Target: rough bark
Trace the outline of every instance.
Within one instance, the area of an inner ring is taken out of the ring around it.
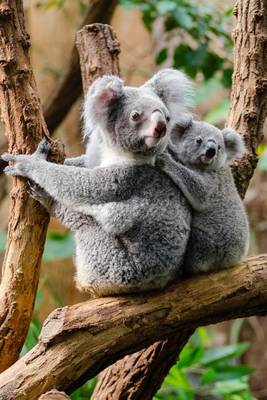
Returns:
[[[78,54],[75,46],[73,46],[69,63],[66,71],[62,78],[54,95],[50,98],[48,103],[44,106],[45,112],[44,111],[45,117],[49,131],[52,132],[57,128],[67,114],[73,104],[82,93],[82,82]],[[110,20],[118,2],[117,0],[90,0],[89,3],[87,12],[81,24],[81,28],[85,25],[97,22],[104,23],[108,23]]]
[[[179,355],[176,348],[183,348],[193,330],[186,330],[175,335],[168,339],[154,343],[146,349],[137,352],[131,355],[126,356],[109,367],[100,373],[97,385],[90,400],[109,399],[124,399],[122,400],[143,399],[144,390],[147,398],[152,398],[162,384],[162,379],[154,378],[159,376],[163,378],[166,376],[171,366],[176,363]]]
[[[227,124],[242,133],[246,141],[248,152],[243,159],[233,164],[232,169],[240,195],[244,196],[257,163],[256,149],[262,138],[264,121],[266,117],[267,107],[267,0],[238,0],[235,5],[234,12],[236,19],[236,25],[233,35],[235,48],[233,84],[231,99],[231,109]],[[94,394],[93,399],[101,398],[101,400],[110,399],[113,393],[116,400],[135,399],[149,400],[160,386],[168,370],[176,361],[176,354],[179,354],[185,341],[183,332],[180,339],[176,337],[167,339],[167,345],[163,346],[159,343],[152,344],[151,351],[145,350],[119,361],[101,373]],[[142,365],[146,365],[146,374],[142,375]],[[170,347],[174,353],[173,357],[168,356]],[[191,329],[187,334],[188,339],[192,333]]]
[[[14,179],[11,195],[11,206],[9,220],[7,247],[2,270],[2,279],[0,289],[0,372],[17,360],[26,336],[29,324],[31,320],[34,301],[39,278],[39,270],[49,217],[45,210],[28,196],[26,182],[22,179]],[[0,99],[1,116],[5,125],[5,132],[8,139],[10,152],[19,153],[27,153],[32,152],[42,136],[47,134],[47,128],[42,114],[40,101],[37,94],[35,82],[28,55],[28,51],[30,46],[29,37],[25,29],[22,1],[9,0],[0,2]]]
[[[183,332],[197,327],[234,318],[267,313],[267,254],[246,260],[232,269],[180,281],[163,292],[113,298],[112,297],[93,300],[55,310],[45,322],[37,345],[28,353],[0,375],[0,399],[32,400],[54,388],[65,391],[72,390],[110,364],[125,355],[138,350],[178,332]]]
[[[257,147],[263,137],[263,125],[267,112],[267,0],[239,0],[235,2],[234,13],[236,20],[236,24],[233,34],[235,52],[233,82],[231,100],[231,108],[228,120],[228,126],[233,127],[243,134],[245,139],[248,151],[247,155],[239,162],[233,165],[234,177],[243,198],[257,163]]]
[[[120,46],[114,31],[109,25],[96,23],[91,25],[86,26],[77,33],[76,44],[79,53],[81,70],[83,89],[85,94],[92,81],[105,74],[114,75],[120,75],[119,65],[119,61],[118,57],[120,52]]]
[[[64,392],[60,392],[56,390],[52,390],[42,395],[37,399],[39,400],[63,400],[70,399]]]

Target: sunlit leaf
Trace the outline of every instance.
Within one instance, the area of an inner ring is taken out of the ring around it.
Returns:
[[[250,346],[249,342],[245,342],[234,345],[222,346],[222,347],[211,349],[206,350],[204,355],[201,361],[202,364],[208,366],[212,366],[223,361],[230,360],[237,358],[239,358]]]

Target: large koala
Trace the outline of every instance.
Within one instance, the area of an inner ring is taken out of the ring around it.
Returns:
[[[172,137],[174,144],[169,144],[168,151],[158,157],[158,164],[165,172],[179,187],[191,205],[193,210],[190,236],[184,264],[184,273],[192,273],[212,271],[228,267],[241,260],[247,254],[249,239],[249,228],[245,210],[236,188],[234,182],[228,162],[234,158],[240,157],[246,150],[241,136],[233,130],[228,128],[221,130],[207,123],[188,119],[187,123],[176,125],[173,130]]]
[[[163,287],[169,282],[180,275],[182,262],[190,232],[191,212],[190,206],[180,190],[162,171],[154,167],[156,156],[164,151],[169,139],[171,122],[178,116],[182,121],[187,112],[187,97],[190,97],[191,85],[183,74],[173,70],[164,70],[157,74],[143,86],[136,88],[124,86],[122,80],[113,76],[106,76],[95,81],[86,97],[84,112],[85,124],[85,134],[90,136],[94,159],[90,160],[90,145],[86,155],[65,161],[67,165],[56,165],[45,160],[49,149],[47,143],[42,141],[34,155],[19,155],[3,154],[3,160],[15,162],[4,170],[8,175],[28,177],[32,182],[32,195],[38,200],[53,214],[75,233],[76,251],[77,281],[80,287],[98,296],[155,289]]]

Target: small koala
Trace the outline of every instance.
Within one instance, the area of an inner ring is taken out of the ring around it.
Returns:
[[[188,112],[187,98],[191,89],[190,83],[182,73],[172,70],[163,70],[157,74],[144,85],[138,88],[124,86],[123,81],[115,76],[105,76],[96,80],[89,90],[84,106],[85,135],[90,135],[94,150],[94,161],[90,160],[90,148],[84,156],[72,159],[67,159],[65,165],[57,165],[45,160],[49,147],[43,140],[34,155],[19,155],[3,154],[2,159],[15,162],[4,170],[8,175],[28,177],[32,183],[32,195],[38,200],[55,216],[74,232],[76,244],[76,254],[77,280],[80,287],[97,296],[141,291],[161,288],[180,275],[182,262],[190,232],[191,210],[186,199],[178,187],[160,170],[154,167],[156,156],[164,151],[169,139],[171,123],[178,110],[181,121]]]
[[[168,150],[158,157],[158,164],[173,181],[180,188],[190,204],[193,210],[190,236],[184,262],[184,272],[189,274],[201,272],[213,271],[229,267],[242,259],[247,254],[249,239],[249,226],[245,210],[236,188],[228,162],[234,158],[241,157],[246,150],[241,136],[233,130],[228,128],[221,130],[205,122],[188,119],[187,123],[175,125],[172,132],[172,141],[169,145]]]

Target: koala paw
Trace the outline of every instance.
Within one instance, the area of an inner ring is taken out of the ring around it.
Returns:
[[[49,208],[51,201],[49,194],[46,191],[33,181],[29,180],[28,182],[28,186],[29,188],[28,192],[32,198],[33,198],[44,206],[44,207]]]
[[[35,158],[31,155],[15,155],[8,153],[3,153],[1,157],[4,161],[9,162],[15,162],[15,164],[14,165],[10,165],[5,168],[3,172],[8,175],[12,176],[16,176],[29,177],[30,172],[32,171],[33,163],[33,162]]]
[[[39,144],[36,150],[32,155],[38,158],[46,160],[48,156],[51,149],[51,146],[47,139],[44,137]]]
[[[15,155],[8,153],[4,153],[1,157],[3,160],[7,162],[14,161],[15,163],[14,165],[10,165],[6,167],[3,171],[6,175],[15,176],[27,176],[26,172],[27,168],[27,166],[26,166],[29,156],[25,155]],[[22,161],[26,161],[26,165],[24,162]]]

